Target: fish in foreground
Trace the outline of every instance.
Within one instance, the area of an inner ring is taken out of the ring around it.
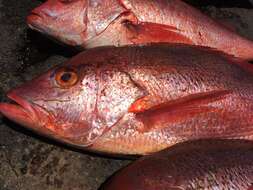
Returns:
[[[207,141],[186,142],[149,156],[145,156],[131,164],[114,175],[100,190],[183,190],[195,190],[199,189],[212,190],[253,190],[253,143],[244,141],[215,141],[209,140]]]
[[[212,138],[232,138],[253,139],[253,83],[252,66],[247,63],[240,62],[221,53],[200,47],[173,44],[169,45],[163,44],[143,46],[117,47],[102,47],[82,52],[64,64],[52,69],[35,79],[9,92],[7,96],[18,104],[0,103],[0,112],[10,119],[42,134],[47,135],[64,142],[91,150],[109,153],[128,154],[147,154],[161,150],[179,142],[193,139]]]
[[[179,0],[108,0],[53,0],[49,0],[33,10],[26,20],[30,27],[56,39],[59,41],[69,45],[87,48],[110,45],[119,46],[135,44],[140,44],[152,42],[162,42],[181,43],[211,47],[243,59],[248,60],[253,59],[253,42],[240,36],[231,30],[187,4]]]

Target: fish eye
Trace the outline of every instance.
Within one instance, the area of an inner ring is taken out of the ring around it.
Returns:
[[[69,88],[73,86],[77,83],[78,79],[78,75],[76,71],[72,69],[66,68],[61,68],[57,70],[55,74],[55,79],[58,85],[62,88]]]

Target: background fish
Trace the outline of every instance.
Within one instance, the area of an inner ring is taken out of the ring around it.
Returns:
[[[49,0],[32,11],[28,17],[27,22],[30,27],[54,38],[61,42],[71,45],[86,48],[109,45],[120,46],[130,44],[137,44],[149,42],[172,42],[191,44],[211,47],[217,49],[244,59],[248,60],[253,58],[253,43],[237,34],[228,28],[210,18],[191,6],[179,0],[148,0],[77,0],[73,1]]]
[[[183,143],[181,144],[150,156],[143,157],[117,173],[101,190],[167,190],[194,190],[198,189],[213,190],[253,190],[253,145],[251,142],[239,141],[210,141],[200,141]]]
[[[115,48],[111,47],[97,48],[80,54],[64,64],[52,69],[39,77],[9,92],[8,97],[18,104],[0,103],[0,112],[9,118],[40,133],[77,146],[103,152],[125,154],[146,154],[158,151],[179,142],[193,139],[212,138],[235,138],[252,139],[253,127],[253,84],[252,65],[240,62],[221,53],[200,47],[180,45],[161,45],[156,45]]]

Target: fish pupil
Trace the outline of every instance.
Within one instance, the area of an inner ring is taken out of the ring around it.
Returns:
[[[72,77],[71,73],[65,73],[61,76],[61,80],[64,82],[68,82],[71,78]]]

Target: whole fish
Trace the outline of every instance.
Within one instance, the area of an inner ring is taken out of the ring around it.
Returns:
[[[0,103],[0,112],[7,117],[42,134],[48,135],[61,141],[91,150],[110,153],[129,154],[146,154],[158,151],[177,143],[191,139],[214,138],[233,138],[253,139],[253,83],[252,66],[247,63],[240,62],[221,53],[200,47],[181,45],[156,44],[147,46],[113,47],[96,48],[80,54],[65,63],[51,70],[37,78],[9,92],[7,96],[18,104]]]
[[[207,190],[253,190],[253,146],[252,142],[238,141],[197,141],[184,143],[155,154],[141,158],[120,171],[107,182],[100,190],[183,190],[198,190],[202,189]]]
[[[243,59],[249,60],[253,58],[253,42],[240,36],[226,26],[219,23],[187,4],[179,0],[86,0],[49,0],[33,10],[26,20],[30,27],[56,39],[61,42],[74,46],[85,48],[110,45],[119,46],[134,44],[141,44],[149,42],[162,42],[181,43],[211,47]]]

